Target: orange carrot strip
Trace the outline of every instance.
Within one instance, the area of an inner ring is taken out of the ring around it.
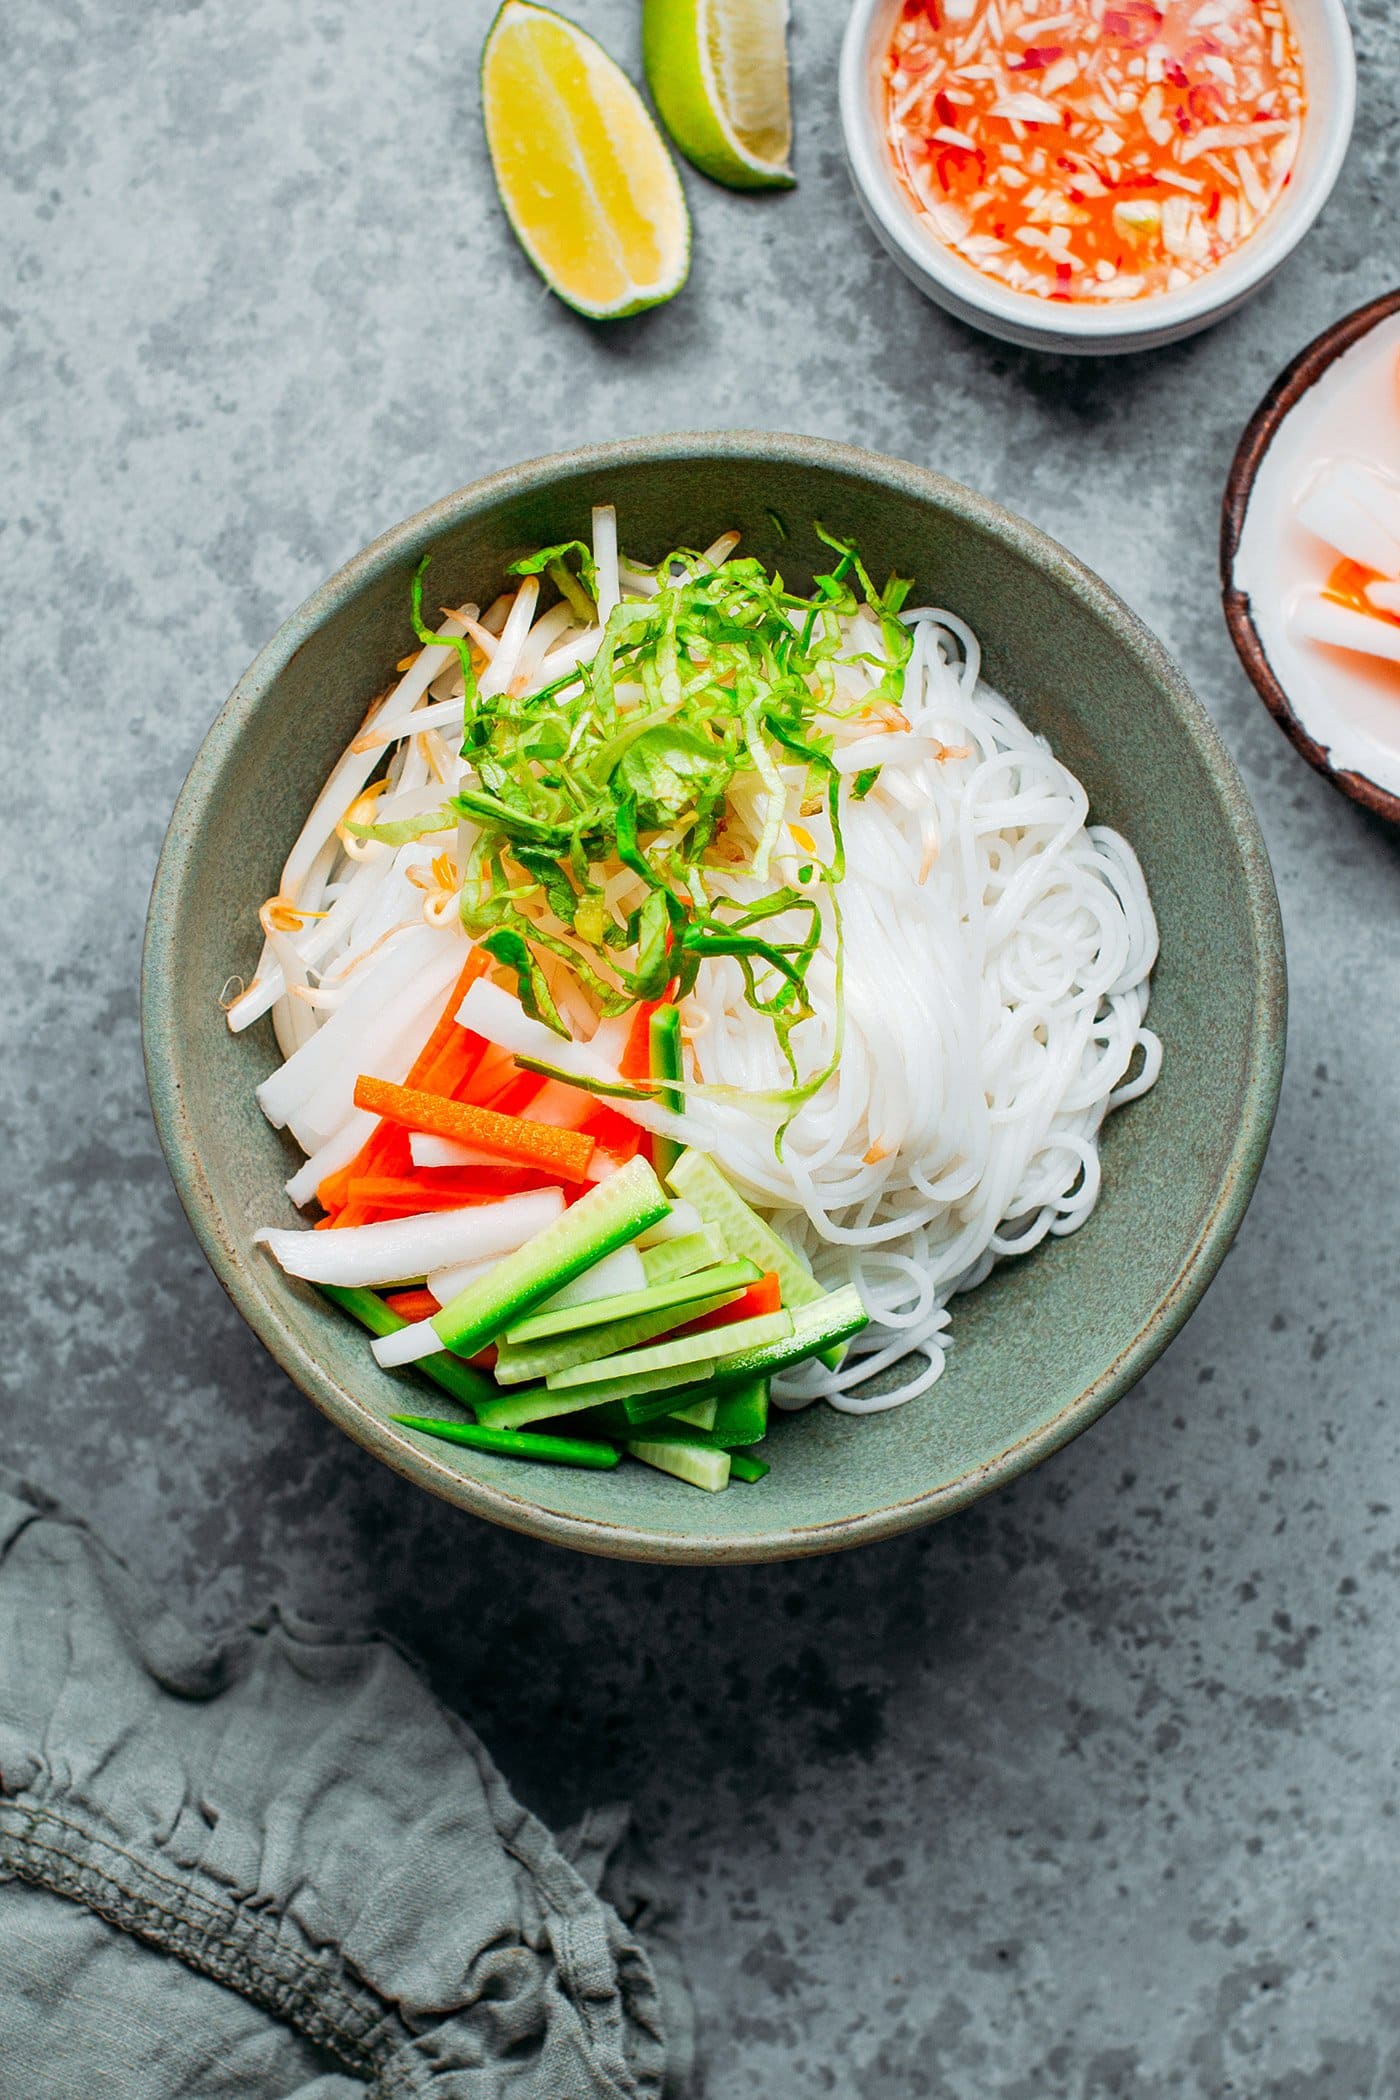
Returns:
[[[505,1162],[544,1169],[572,1181],[584,1180],[595,1146],[591,1136],[539,1124],[363,1075],[356,1080],[355,1105],[408,1128],[451,1138],[499,1155]]]
[[[366,1177],[351,1184],[351,1199],[347,1208],[371,1211],[375,1217],[408,1215],[468,1207],[547,1185],[539,1169],[483,1169],[453,1178],[437,1172],[422,1178]]]
[[[433,1031],[414,1063],[405,1082],[410,1088],[429,1085],[429,1077],[438,1061],[459,1048],[454,1038],[468,1033],[456,1022],[456,1014],[469,988],[484,972],[490,959],[483,950],[473,947]]]
[[[628,1033],[619,1062],[619,1072],[622,1079],[635,1080],[650,1078],[650,1017],[666,1002],[662,1000],[642,1001],[630,1014]]]
[[[450,1092],[469,1067],[474,1068],[488,1046],[483,1038],[471,1034],[456,1022],[455,1015],[469,987],[484,971],[490,961],[483,951],[473,948],[432,1032],[411,1068],[406,1084]],[[323,1209],[332,1214],[345,1206],[351,1181],[379,1173],[397,1174],[411,1170],[406,1138],[401,1129],[380,1123],[347,1166],[330,1175],[318,1186],[317,1197]]]
[[[401,1318],[410,1322],[431,1318],[439,1309],[439,1303],[429,1290],[418,1288],[385,1295],[384,1303]]]
[[[497,1114],[512,1117],[520,1117],[542,1091],[547,1082],[535,1074],[526,1071],[516,1073],[488,1099],[483,1099],[476,1104]]]

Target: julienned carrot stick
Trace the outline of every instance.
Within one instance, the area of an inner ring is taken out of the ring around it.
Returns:
[[[491,960],[484,950],[473,946],[466,963],[434,1029],[410,1070],[405,1084],[411,1087],[433,1086],[435,1067],[442,1061],[451,1061],[450,1053],[459,1048],[458,1038],[465,1038],[467,1032],[456,1021],[457,1010],[470,987],[483,973]]]
[[[451,1138],[494,1153],[510,1164],[543,1168],[553,1175],[576,1181],[585,1179],[595,1145],[591,1136],[499,1113],[361,1074],[355,1086],[355,1104],[391,1123]]]
[[[472,1035],[455,1021],[456,1012],[469,988],[488,966],[489,956],[474,946],[434,1028],[409,1072],[406,1084],[437,1092],[450,1092],[468,1076],[488,1047],[484,1038]],[[326,1211],[332,1214],[348,1204],[350,1182],[372,1175],[402,1173],[410,1168],[406,1138],[395,1126],[381,1124],[370,1135],[355,1158],[342,1170],[326,1178],[317,1191],[319,1201]]]
[[[463,1208],[486,1203],[544,1185],[538,1169],[519,1169],[503,1165],[455,1175],[425,1174],[420,1177],[365,1177],[351,1183],[346,1210],[360,1209],[374,1216],[405,1215]]]
[[[437,1299],[429,1291],[420,1288],[384,1294],[384,1302],[402,1321],[413,1322],[432,1317],[439,1308]]]

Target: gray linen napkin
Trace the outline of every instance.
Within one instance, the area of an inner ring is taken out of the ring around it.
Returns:
[[[380,2100],[670,2100],[688,2080],[691,2024],[683,1985],[653,1960],[595,1888],[624,1818],[597,1816],[560,1843],[516,1803],[478,1740],[433,1698],[400,1654],[383,1639],[333,1639],[279,1616],[213,1648],[190,1633],[80,1523],[0,1468],[0,2100],[350,2100],[369,2091]]]

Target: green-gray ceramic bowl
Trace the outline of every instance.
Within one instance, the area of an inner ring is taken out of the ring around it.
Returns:
[[[154,883],[144,964],[143,1031],[155,1119],[180,1196],[217,1275],[257,1334],[309,1397],[368,1452],[464,1510],[559,1544],[618,1557],[690,1563],[739,1562],[815,1553],[882,1538],[950,1513],[1047,1457],[1095,1420],[1143,1374],[1198,1303],[1238,1227],[1265,1152],[1282,1072],[1286,994],[1279,912],[1266,852],[1241,780],[1203,710],[1151,634],[1096,577],[1037,529],[953,482],[905,463],[806,438],[742,432],[648,438],[531,462],[469,487],[382,536],[307,601],[260,654],[213,725],[179,798]],[[425,1440],[388,1422],[404,1391],[374,1365],[360,1331],[252,1247],[256,1227],[290,1221],[288,1143],[260,1117],[253,1088],[276,1058],[267,1024],[233,1039],[218,1007],[221,984],[253,958],[257,911],[325,773],[406,645],[409,580],[423,551],[434,552],[434,602],[493,597],[513,556],[585,532],[591,501],[616,502],[628,545],[650,556],[741,527],[746,549],[805,576],[821,554],[810,520],[857,537],[875,574],[896,569],[974,624],[988,674],[1087,784],[1094,815],[1126,833],[1145,865],[1162,931],[1150,1016],[1166,1047],[1160,1083],[1105,1128],[1103,1197],[1083,1230],[1006,1266],[958,1305],[948,1370],[928,1396],[897,1410],[857,1419],[817,1407],[776,1424],[772,1471],[761,1485],[709,1496],[636,1465],[604,1474],[524,1465]]]

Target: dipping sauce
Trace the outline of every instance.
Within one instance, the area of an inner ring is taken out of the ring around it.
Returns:
[[[900,181],[929,231],[980,271],[1019,292],[1064,301],[1106,303],[1147,297],[1183,287],[1220,263],[1253,234],[1291,178],[1306,104],[1297,42],[1279,0],[905,0],[884,64],[886,136]]]

